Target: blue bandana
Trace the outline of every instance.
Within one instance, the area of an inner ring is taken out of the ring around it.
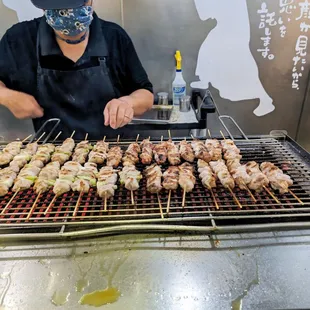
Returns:
[[[71,37],[73,37],[85,32],[87,33],[90,25],[93,19],[93,6],[83,6],[78,8],[70,9],[56,9],[46,10],[45,14],[47,22],[54,30],[59,31],[64,35]],[[64,40],[70,43],[76,43],[76,41],[72,42],[69,40]],[[87,35],[84,35],[84,40]]]

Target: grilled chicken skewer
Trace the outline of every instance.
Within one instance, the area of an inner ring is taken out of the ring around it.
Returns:
[[[85,141],[83,141],[77,144],[77,146],[76,146],[73,154],[72,161],[77,162],[82,165],[86,163],[87,157],[89,153],[92,148],[91,144],[85,138]]]
[[[29,164],[25,165],[23,169],[21,170],[14,183],[13,191],[16,192],[22,191],[30,188],[35,182],[40,172],[42,167],[50,160],[51,156],[55,149],[54,144],[45,144],[39,146],[37,151]]]
[[[122,160],[123,154],[123,152],[121,148],[122,147],[116,146],[110,149],[107,156],[107,166],[117,168],[120,164]]]
[[[202,182],[203,186],[209,189],[210,191],[212,188],[216,188],[216,177],[208,163],[200,159],[199,159],[197,164],[198,168],[199,176]]]
[[[163,188],[164,188],[169,191],[168,197],[167,208],[167,214],[169,214],[170,205],[171,197],[171,191],[173,190],[177,190],[177,189],[179,185],[179,168],[175,166],[171,166],[164,172],[163,177],[164,180],[162,184]]]
[[[261,170],[267,177],[269,181],[271,186],[274,190],[279,190],[280,194],[284,194],[290,192],[289,187],[293,185],[293,181],[290,177],[290,176],[286,174],[272,163],[268,162],[265,162],[260,165]]]
[[[103,199],[108,199],[114,196],[115,194],[115,190],[117,189],[117,185],[116,185],[118,178],[117,171],[112,168],[114,167],[109,166],[108,167],[104,167],[99,171],[97,184],[97,192],[99,196]]]
[[[84,193],[88,193],[91,187],[96,187],[97,183],[97,178],[96,178],[98,173],[97,166],[96,164],[87,162],[84,166],[84,167],[81,166],[78,172],[75,177],[75,179],[71,186],[71,189],[76,192]]]
[[[135,190],[139,189],[139,183],[142,178],[140,171],[139,171],[132,165],[128,165],[123,168],[121,172],[119,172],[120,179],[120,183],[124,185],[127,190],[132,191],[137,191]]]
[[[179,166],[180,175],[179,176],[179,184],[180,186],[183,190],[183,194],[182,207],[186,206],[185,205],[185,201],[186,193],[191,192],[192,192],[196,183],[196,179],[194,175],[194,167],[190,164],[186,162]]]
[[[0,197],[2,197],[8,194],[10,188],[12,187],[17,176],[17,173],[15,172],[10,168],[5,168],[0,171]]]
[[[221,143],[223,150],[224,156],[223,156],[225,160],[234,160],[238,159],[241,160],[242,158],[241,152],[239,148],[235,145],[234,141],[233,141],[229,139],[226,139],[221,142]]]
[[[139,154],[141,153],[141,149],[138,143],[136,141],[135,143],[131,143],[125,153],[125,155],[122,160],[123,160],[123,165],[125,166],[129,166],[136,165],[138,162],[139,164]]]
[[[207,139],[205,143],[206,147],[212,158],[210,159],[213,161],[217,161],[221,159],[222,159],[222,147],[220,142],[216,139]]]
[[[195,158],[195,156],[194,152],[192,148],[192,145],[185,140],[184,140],[182,141],[181,141],[179,146],[180,148],[180,156],[186,161],[190,162],[190,163],[194,162]]]
[[[168,154],[167,153],[166,142],[164,142],[162,141],[161,143],[154,145],[153,151],[154,157],[155,160],[158,165],[161,165],[166,163]],[[163,141],[163,136],[162,139]]]
[[[55,183],[53,190],[54,194],[58,197],[70,191],[71,187],[74,182],[77,175],[81,168],[80,164],[76,162],[69,161],[64,164],[59,173],[58,178]]]
[[[109,143],[105,142],[105,140],[103,141],[98,141],[89,155],[89,158],[88,162],[93,163],[100,165],[102,165],[105,161],[107,157],[107,154],[109,150]]]
[[[233,178],[229,172],[228,169],[223,160],[218,160],[220,161],[212,161],[209,163],[212,170],[218,178],[223,186],[228,189],[232,189],[231,190],[235,188],[235,183]]]
[[[197,159],[201,159],[207,162],[210,162],[212,158],[212,157],[208,151],[207,147],[206,146],[203,141],[198,140],[193,137],[194,141],[192,141],[192,147],[194,151],[195,156]]]
[[[67,138],[63,143],[61,146],[56,147],[54,154],[53,154],[51,159],[53,163],[54,162],[57,161],[61,165],[62,165],[67,162],[70,158],[75,147],[75,143],[73,139],[74,138]]]
[[[179,146],[175,144],[172,140],[173,139],[168,139],[170,140],[166,142],[167,155],[170,165],[175,166],[179,165],[181,162],[181,158],[179,150]]]
[[[269,183],[269,181],[266,175],[260,171],[259,164],[254,161],[253,161],[246,163],[246,168],[247,172],[251,179],[250,183],[248,185],[249,188],[257,192],[261,192]]]
[[[4,166],[8,164],[13,160],[14,156],[18,155],[20,153],[23,146],[23,142],[19,141],[15,141],[10,143],[0,152],[0,166]]]
[[[37,194],[48,192],[54,185],[57,178],[59,174],[60,169],[60,165],[59,162],[51,162],[44,167],[39,174],[38,178],[35,183],[34,188]]]
[[[144,171],[145,176],[147,180],[147,191],[151,193],[158,193],[162,190],[162,186],[161,182],[162,176],[163,175],[161,169],[157,164],[153,164],[153,165],[147,167]]]
[[[153,157],[153,151],[154,145],[150,142],[150,138],[143,140],[141,144],[141,148],[142,152],[140,155],[140,157],[142,164],[146,165],[150,165],[152,161]]]

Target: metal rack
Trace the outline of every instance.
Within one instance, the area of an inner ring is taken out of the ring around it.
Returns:
[[[146,179],[141,180],[140,189],[134,194],[135,206],[131,204],[131,194],[120,185],[113,199],[108,201],[107,212],[104,211],[104,204],[93,189],[82,197],[75,218],[73,214],[80,194],[71,192],[58,198],[48,213],[44,214],[54,196],[51,191],[42,195],[39,199],[32,189],[17,194],[12,201],[12,192],[0,201],[0,214],[6,206],[6,212],[0,216],[0,231],[2,238],[27,238],[76,237],[81,235],[153,230],[160,231],[230,231],[289,228],[303,227],[310,227],[310,155],[288,137],[246,137],[242,131],[243,137],[234,141],[240,149],[243,156],[242,162],[247,162],[253,160],[259,163],[269,161],[274,163],[292,177],[294,184],[291,189],[293,194],[280,195],[269,189],[273,194],[267,191],[258,194],[253,193],[258,202],[254,202],[248,192],[235,189],[234,193],[242,206],[242,209],[231,194],[221,184],[213,191],[214,197],[208,189],[203,187],[196,172],[197,183],[193,192],[186,195],[186,207],[182,208],[182,190],[172,193],[169,213],[165,212],[169,193],[163,190],[160,194],[160,201],[165,215],[162,219],[157,195],[146,193]],[[119,143],[125,150],[132,141],[124,141]],[[36,200],[36,207],[30,215],[33,204]],[[144,167],[139,164],[138,169],[142,171]],[[214,196],[219,207],[216,207]],[[111,141],[111,146],[117,144]],[[182,139],[173,139],[177,142]]]

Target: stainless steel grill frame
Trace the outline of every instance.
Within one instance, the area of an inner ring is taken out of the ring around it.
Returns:
[[[0,238],[26,238],[77,237],[82,235],[139,231],[200,231],[209,232],[253,230],[310,227],[310,155],[289,137],[253,136],[248,139],[242,138],[235,140],[243,156],[243,162],[254,160],[258,162],[269,161],[274,163],[293,178],[294,184],[291,190],[303,203],[302,205],[292,194],[280,195],[271,190],[281,203],[279,205],[266,191],[254,195],[258,202],[253,202],[248,192],[235,189],[234,192],[242,205],[241,210],[230,193],[221,184],[213,191],[220,209],[217,210],[212,196],[208,189],[203,187],[196,171],[197,183],[193,192],[186,195],[186,206],[182,208],[182,190],[172,193],[170,211],[167,215],[166,208],[169,193],[165,191],[159,194],[164,213],[164,218],[161,217],[157,195],[152,195],[146,192],[146,180],[142,179],[140,188],[135,194],[136,205],[132,207],[130,192],[121,187],[117,190],[115,197],[108,202],[108,211],[104,212],[104,203],[96,194],[95,189],[84,195],[79,206],[77,216],[73,218],[73,213],[80,194],[71,192],[58,198],[49,213],[45,217],[44,213],[54,196],[52,191],[41,196],[37,201],[36,207],[27,221],[27,217],[37,197],[32,189],[18,193],[4,214],[0,216]],[[12,192],[0,201],[0,214],[12,197]],[[124,141],[119,144],[125,149],[133,141]],[[143,165],[137,167],[142,171]],[[182,140],[178,137],[175,141]],[[111,146],[116,145],[112,141]]]

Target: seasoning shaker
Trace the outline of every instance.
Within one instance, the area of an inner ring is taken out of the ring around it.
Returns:
[[[184,96],[180,98],[180,102],[179,109],[180,107],[180,112],[188,112],[190,111],[191,101],[191,97],[189,96]]]
[[[158,105],[169,105],[169,94],[166,92],[161,92],[157,94],[158,98]]]

